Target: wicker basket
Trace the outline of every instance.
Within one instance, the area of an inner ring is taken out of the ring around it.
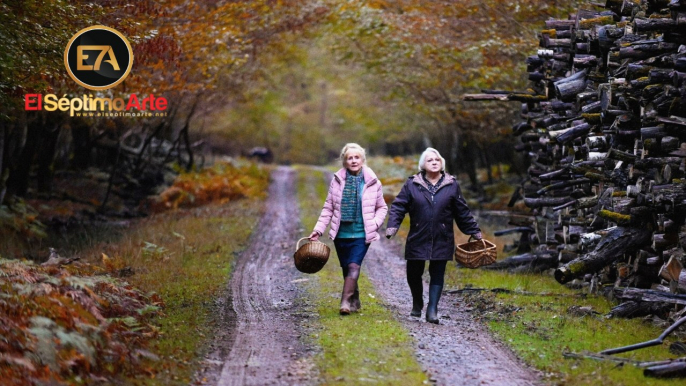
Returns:
[[[455,253],[455,260],[467,268],[477,268],[485,265],[489,265],[495,262],[497,253],[495,244],[487,240],[481,239],[457,245]]]
[[[300,246],[301,241],[309,239],[307,237],[299,239],[296,245],[296,251],[294,254],[294,260],[296,268],[303,273],[315,273],[321,270],[328,260],[330,251],[330,248],[324,243],[317,241],[312,241],[304,245]]]

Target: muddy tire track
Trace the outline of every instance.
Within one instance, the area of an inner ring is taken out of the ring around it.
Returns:
[[[491,336],[483,325],[476,321],[465,309],[464,304],[459,295],[444,293],[439,304],[440,325],[425,322],[423,313],[421,318],[409,317],[412,305],[410,290],[406,282],[405,265],[401,249],[396,241],[384,240],[373,243],[366,258],[363,270],[371,280],[379,294],[414,339],[417,359],[432,381],[439,385],[457,385],[528,386],[542,384],[536,372],[526,366],[506,347]],[[424,282],[424,300],[426,305],[428,299],[428,282]]]
[[[298,205],[296,201],[295,170],[287,167],[279,167],[273,172],[265,212],[253,233],[250,244],[237,258],[223,309],[223,322],[214,344],[214,351],[205,359],[205,369],[195,378],[204,378],[204,383],[224,386],[243,385],[307,385],[316,382],[312,358],[313,350],[301,343],[302,328],[299,317],[304,311],[302,290],[297,285],[302,276],[293,266],[293,243],[299,231]]]

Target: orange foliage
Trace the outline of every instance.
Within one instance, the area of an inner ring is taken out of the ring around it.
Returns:
[[[126,283],[103,274],[107,272],[98,267],[77,262],[69,266],[50,265],[44,266],[13,260],[0,260],[0,291],[3,295],[0,305],[0,370],[0,377],[3,385],[21,385],[41,383],[62,384],[73,384],[75,379],[111,381],[121,373],[142,372],[143,358],[155,357],[143,349],[149,341],[157,335],[157,329],[149,324],[152,317],[158,315],[163,302],[155,295],[146,295]]]
[[[214,202],[224,203],[233,200],[249,197],[255,197],[265,193],[268,182],[268,172],[255,166],[237,167],[227,163],[221,163],[198,172],[192,172],[179,175],[173,185],[165,190],[158,196],[148,202],[150,208],[154,213],[170,209],[199,206]]]

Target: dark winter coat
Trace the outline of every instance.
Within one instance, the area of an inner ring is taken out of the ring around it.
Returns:
[[[410,215],[410,228],[405,247],[405,259],[410,260],[452,260],[455,248],[455,243],[453,227],[453,219],[457,224],[458,228],[465,234],[472,235],[480,232],[480,228],[473,217],[462,194],[458,181],[453,176],[446,173],[442,183],[433,196],[429,191],[428,187],[421,174],[409,177],[402,189],[391,205],[389,220],[387,226],[387,235],[395,235],[403,220],[406,213]]]

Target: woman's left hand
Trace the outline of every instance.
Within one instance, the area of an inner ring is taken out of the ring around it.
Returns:
[[[482,235],[481,232],[479,232],[471,236],[472,237],[477,240],[481,240],[482,239]]]

